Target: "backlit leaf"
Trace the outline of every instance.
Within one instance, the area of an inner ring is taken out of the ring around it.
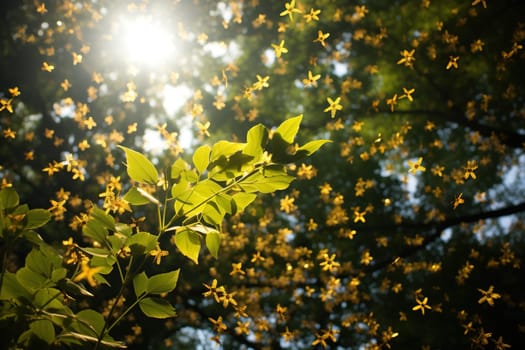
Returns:
[[[175,289],[179,276],[180,269],[178,269],[173,271],[165,273],[158,274],[150,277],[148,281],[147,288],[148,293],[155,294],[169,293]]]
[[[201,242],[199,234],[187,228],[183,228],[183,229],[175,234],[173,239],[175,244],[182,254],[190,259],[198,265],[198,258],[201,246]]]
[[[126,153],[127,172],[130,178],[138,182],[156,185],[158,181],[158,173],[154,165],[142,154],[138,152],[123,146],[118,146]]]
[[[143,299],[139,302],[139,306],[142,311],[145,315],[149,317],[162,319],[177,316],[174,307],[167,301],[163,299],[159,298],[152,298],[148,297],[148,298]]]
[[[280,135],[284,141],[285,141],[289,144],[293,143],[299,129],[302,119],[302,115],[300,115],[295,117],[288,119],[281,123],[275,131],[275,133]]]
[[[196,149],[193,155],[193,162],[199,174],[202,174],[207,167],[209,163],[210,154],[211,152],[211,148],[207,145],[203,145]]]

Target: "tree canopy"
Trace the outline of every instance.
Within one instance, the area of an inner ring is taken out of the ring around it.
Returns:
[[[525,8],[520,0],[315,1],[205,0],[148,1],[70,0],[6,0],[0,7],[0,254],[0,320],[2,348],[104,349],[115,348],[194,349],[198,348],[291,349],[436,349],[441,348],[520,349],[525,347],[525,306],[522,262],[525,245],[525,49]]]

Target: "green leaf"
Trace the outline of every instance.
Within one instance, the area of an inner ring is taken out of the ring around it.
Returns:
[[[158,274],[150,277],[148,281],[147,288],[148,293],[155,294],[169,293],[175,289],[177,282],[179,277],[180,269],[178,269],[173,271],[165,273]]]
[[[101,223],[104,227],[113,231],[115,231],[115,219],[110,215],[103,210],[97,207],[93,207],[93,208],[90,214],[91,217]]]
[[[31,322],[29,326],[34,335],[48,344],[51,344],[55,339],[55,329],[51,321],[45,319],[41,319],[43,320],[38,320]]]
[[[176,233],[173,239],[175,244],[182,254],[190,259],[198,265],[198,258],[200,250],[201,244],[200,238],[199,234],[187,228],[182,228],[182,230]]]
[[[19,203],[19,197],[17,193],[14,189],[10,188],[5,188],[1,190],[0,191],[0,210],[12,208],[16,207]]]
[[[292,144],[299,129],[301,121],[303,116],[301,115],[288,119],[279,125],[275,131],[275,133],[280,135],[284,141],[285,141],[289,144]]]
[[[87,309],[81,311],[76,314],[76,318],[82,322],[76,322],[76,329],[79,333],[87,335],[92,336],[98,337],[103,328],[105,323],[104,318],[100,313],[91,309]]]
[[[171,169],[171,178],[174,179],[178,179],[181,175],[181,174],[189,169],[189,168],[188,164],[181,158],[179,158],[172,164]]]
[[[130,204],[138,206],[148,204],[150,203],[150,200],[144,196],[142,194],[136,187],[131,187],[129,191],[123,196],[123,199],[130,203]]]
[[[202,174],[209,164],[211,149],[208,145],[203,145],[196,149],[193,155],[193,162],[199,174]]]
[[[264,148],[268,139],[268,131],[266,127],[262,124],[258,124],[250,129],[247,134],[247,143],[243,151],[244,154],[252,156],[256,162],[259,160],[263,153]]]
[[[42,209],[32,209],[27,212],[26,217],[26,224],[25,229],[30,230],[30,229],[34,229],[40,227],[44,225],[50,220],[51,216],[50,212],[48,210]]]
[[[301,156],[304,152],[304,156],[309,156],[314,153],[321,147],[325,144],[328,143],[332,142],[331,140],[327,140],[323,139],[324,140],[317,140],[311,141],[302,146],[297,150],[296,154],[301,154]]]
[[[108,235],[108,231],[103,225],[98,222],[94,220],[90,220],[83,226],[82,231],[83,235],[92,239],[102,244],[105,240],[107,235]]]
[[[177,197],[177,201],[175,201],[175,211],[179,214],[184,215],[191,212],[191,217],[200,214],[204,209],[204,204],[215,197],[222,189],[220,185],[209,179],[207,179],[200,182],[192,188],[188,189]]]
[[[243,212],[245,208],[257,198],[257,194],[251,193],[240,192],[235,194],[232,197],[235,203],[236,207],[236,213],[239,212]]]
[[[218,258],[218,253],[221,239],[220,234],[218,231],[211,231],[206,235],[206,239],[205,239],[207,247],[213,257]]]
[[[51,279],[53,282],[57,282],[65,278],[68,272],[66,268],[61,268],[63,267],[55,269],[52,272]]]
[[[126,156],[127,168],[127,172],[130,178],[138,182],[156,185],[158,181],[158,173],[154,165],[142,154],[138,152],[123,146],[117,146],[125,152]]]
[[[245,144],[221,140],[213,145],[210,158],[210,162],[214,162],[222,157],[228,158],[235,153],[242,150],[245,146]]]
[[[7,270],[4,274],[1,287],[0,296],[0,300],[9,300],[21,298],[28,300],[31,298],[31,294],[25,287],[22,283],[19,282],[15,274],[16,273],[7,272]]]
[[[258,172],[248,177],[238,184],[246,192],[250,193],[257,192],[266,193],[270,193],[288,188],[290,183],[294,180],[293,176],[288,175],[282,170],[274,168],[267,168],[263,170],[265,171]]]
[[[139,301],[139,306],[143,313],[147,316],[152,318],[156,318],[163,319],[176,316],[175,308],[167,301],[163,299],[157,298],[146,298]]]
[[[142,294],[147,293],[148,282],[148,278],[145,272],[140,272],[142,273],[137,274],[133,280],[133,285],[135,294],[137,298],[141,296]]]
[[[147,232],[139,232],[127,238],[126,245],[130,248],[133,255],[141,255],[149,253],[151,250],[155,249],[157,242],[157,237]]]
[[[37,290],[34,296],[33,301],[33,305],[37,308],[43,308],[46,310],[59,310],[63,312],[69,313],[71,311],[63,303],[62,291],[55,288],[42,288]]]
[[[18,281],[23,285],[31,289],[35,290],[41,288],[47,284],[51,280],[45,276],[38,273],[27,267],[23,267],[16,272],[16,276]]]

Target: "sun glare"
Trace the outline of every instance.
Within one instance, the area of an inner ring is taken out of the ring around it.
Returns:
[[[175,47],[173,38],[167,30],[163,28],[159,22],[155,22],[152,18],[144,17],[128,18],[122,20],[120,34],[124,53],[128,61],[138,64],[155,66],[167,62],[175,51]]]

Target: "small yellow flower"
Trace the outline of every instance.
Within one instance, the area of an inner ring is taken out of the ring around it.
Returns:
[[[295,0],[291,0],[290,2],[286,3],[285,4],[285,10],[280,13],[280,16],[284,16],[288,15],[291,21],[292,19],[293,21],[293,13],[301,13],[301,10],[295,8]]]
[[[331,114],[331,118],[335,118],[336,112],[343,109],[343,107],[340,103],[341,97],[338,97],[334,100],[328,96],[327,101],[329,104],[329,106],[328,107],[324,109],[324,112],[330,112]]]
[[[420,156],[416,162],[415,162],[411,160],[408,160],[408,164],[410,168],[409,171],[410,173],[417,174],[418,171],[424,172],[426,169],[425,167],[421,165],[423,158],[421,157]]]
[[[482,297],[478,300],[478,303],[481,304],[484,302],[488,303],[491,306],[495,305],[494,304],[494,300],[497,299],[501,298],[500,294],[494,292],[494,286],[491,285],[487,291],[478,288],[478,292],[482,293]]]
[[[285,46],[284,48],[285,41],[283,40],[278,44],[280,45],[275,44],[271,44],[271,45],[275,52],[276,57],[280,58],[282,54],[287,53],[288,53],[288,50]]]
[[[425,297],[421,300],[416,295],[416,299],[417,305],[412,308],[413,312],[414,311],[420,310],[423,316],[425,312],[425,309],[431,309],[431,306],[427,305],[428,299],[429,298]]]
[[[95,287],[97,285],[97,281],[94,278],[95,275],[100,272],[103,268],[99,266],[100,267],[90,267],[89,264],[89,260],[85,259],[83,259],[81,263],[81,272],[77,275],[74,277],[73,281],[77,282],[85,279],[91,287]]]

